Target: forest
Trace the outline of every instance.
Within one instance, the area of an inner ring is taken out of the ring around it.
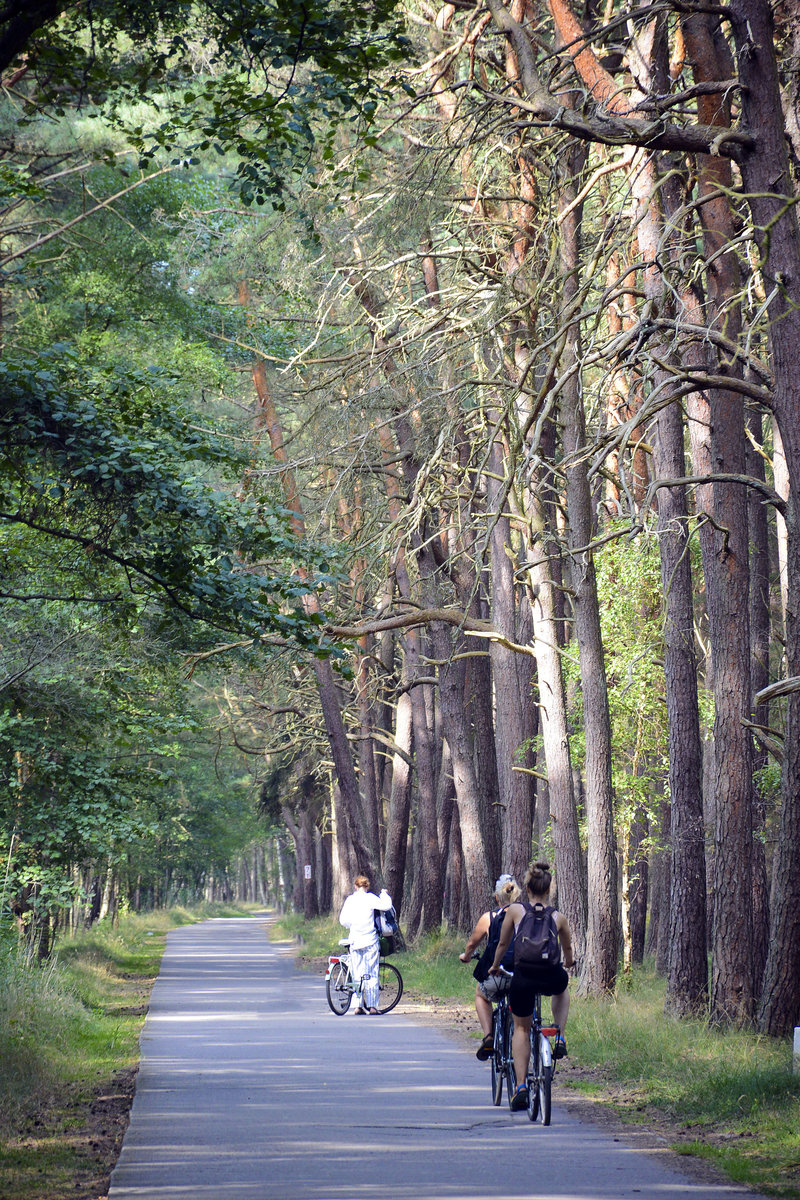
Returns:
[[[800,1021],[800,300],[800,24],[793,4],[761,0],[576,3],[572,0],[240,0],[9,0],[0,10],[0,631],[1,933],[47,959],[61,930],[178,900],[238,898],[316,914],[336,910],[359,870],[389,888],[407,936],[473,925],[501,871],[522,879],[532,857],[554,863],[559,905],[574,931],[579,992],[603,997],[647,954],[666,978],[666,1011],[783,1037]]]

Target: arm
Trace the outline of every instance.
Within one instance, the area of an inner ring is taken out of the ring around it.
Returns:
[[[458,956],[461,962],[469,962],[475,950],[478,945],[488,933],[490,921],[490,913],[486,911],[478,920],[466,943],[464,952]]]
[[[514,933],[516,916],[522,906],[512,903],[506,911],[497,948],[495,952],[493,964],[489,968],[489,974],[493,975],[499,973],[499,965],[509,946]]]
[[[381,890],[380,895],[375,898],[374,908],[385,912],[393,906],[391,898],[385,888]]]
[[[556,925],[563,956],[565,969],[571,969],[575,964],[571,936],[571,932],[566,918],[559,912],[556,918]]]

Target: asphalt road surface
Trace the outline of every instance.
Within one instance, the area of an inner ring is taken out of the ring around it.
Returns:
[[[508,1110],[491,1104],[488,1065],[479,1063],[472,1052],[399,1011],[380,1017],[335,1016],[327,1006],[323,978],[296,970],[288,948],[267,942],[264,917],[213,920],[171,931],[141,1038],[142,1055],[131,1119],[111,1182],[110,1200],[472,1200],[498,1197],[525,1200],[679,1200],[754,1200],[753,1194],[733,1185],[697,1182],[566,1113],[554,1095],[552,1125],[546,1128]]]

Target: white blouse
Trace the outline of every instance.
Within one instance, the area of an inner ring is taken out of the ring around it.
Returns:
[[[379,896],[359,888],[345,899],[341,912],[339,922],[349,928],[351,949],[363,949],[377,942],[378,938],[374,923],[374,910],[386,911],[392,907],[392,900],[384,888]]]

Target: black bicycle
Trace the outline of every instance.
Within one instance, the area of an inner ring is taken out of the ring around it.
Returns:
[[[328,1005],[336,1015],[344,1015],[349,1009],[353,995],[358,989],[360,981],[352,976],[348,939],[342,939],[339,944],[344,948],[341,953],[329,957],[326,975],[326,994]],[[392,1010],[400,1000],[403,990],[403,981],[399,970],[392,964],[381,959],[379,965],[379,997],[377,1006],[378,1012],[382,1015]]]
[[[502,993],[494,1007],[492,1019],[492,1036],[493,1040],[491,1062],[491,1081],[493,1105],[497,1106],[501,1104],[504,1079],[506,1084],[507,1097],[509,1105],[515,1089],[515,1076],[512,1051],[513,1021],[507,993]]]

